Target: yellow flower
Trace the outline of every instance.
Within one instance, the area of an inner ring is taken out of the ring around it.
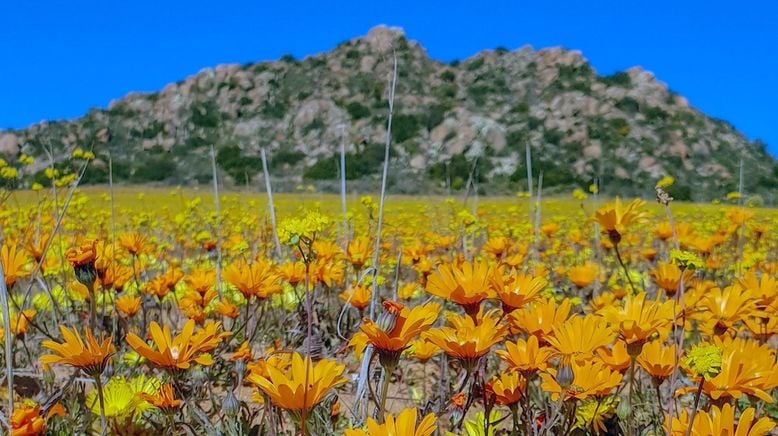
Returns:
[[[141,298],[125,294],[115,299],[116,308],[123,316],[129,318],[133,316],[139,312],[141,304]]]
[[[672,296],[677,292],[682,275],[684,283],[688,284],[694,275],[694,272],[690,270],[686,270],[682,271],[675,263],[659,262],[656,267],[652,272],[652,275],[658,287],[664,290],[667,295]]]
[[[10,420],[11,436],[36,436],[44,434],[46,430],[46,418],[41,415],[41,408],[39,404],[23,404],[19,407],[15,408]]]
[[[329,359],[322,359],[314,364],[309,358],[303,358],[299,353],[292,353],[290,367],[284,371],[278,369],[272,366],[267,366],[268,376],[266,377],[253,373],[246,377],[248,381],[258,386],[271,400],[277,406],[287,411],[299,413],[310,410],[320,403],[331,390],[347,382],[346,378],[342,377],[345,367]]]
[[[651,377],[660,382],[669,377],[674,372],[675,358],[675,353],[676,349],[675,345],[669,346],[665,346],[659,341],[653,341],[644,346],[641,353],[637,358],[637,362]]]
[[[665,189],[673,185],[675,180],[672,176],[667,175],[662,178],[658,180],[655,186],[659,188],[661,188]]]
[[[527,340],[519,339],[515,342],[507,341],[505,344],[506,350],[497,350],[497,356],[508,364],[509,369],[518,371],[527,378],[532,378],[533,375],[540,371],[545,371],[548,367],[548,361],[552,354],[552,350],[546,347],[540,347],[536,336],[530,335]]]
[[[698,306],[705,309],[700,316],[704,321],[703,331],[708,332],[712,332],[718,335],[722,335],[731,330],[735,324],[758,314],[758,298],[749,291],[741,289],[737,287],[731,286],[722,290],[719,288],[714,288],[708,291],[702,298]]]
[[[231,361],[248,361],[252,360],[252,355],[250,347],[248,342],[244,341],[234,353],[232,353],[229,359]]]
[[[517,404],[521,399],[526,388],[526,380],[517,372],[503,373],[489,381],[486,386],[487,395],[493,395],[496,404],[500,405],[511,406]]]
[[[132,234],[123,234],[119,235],[119,242],[120,246],[133,256],[137,256],[147,251],[147,246],[146,237],[139,233],[134,233]]]
[[[350,341],[350,345],[357,346],[359,350],[368,343],[373,345],[382,360],[382,363],[394,366],[402,353],[409,345],[411,341],[422,332],[426,330],[436,321],[440,308],[437,303],[429,303],[409,309],[399,303],[388,301],[383,302],[384,312],[375,323],[368,318],[364,318],[360,327],[360,332],[356,333]]]
[[[370,303],[371,299],[371,291],[369,287],[363,286],[355,286],[345,290],[338,295],[340,299],[360,311],[364,310]]]
[[[237,318],[239,315],[239,311],[237,306],[226,300],[222,299],[217,302],[213,310],[220,315],[233,319]]]
[[[259,260],[249,265],[244,260],[240,259],[227,267],[224,272],[224,279],[236,287],[247,299],[254,295],[260,299],[265,299],[274,294],[280,293],[282,289],[279,279],[279,275],[274,271],[273,265],[264,260]]]
[[[508,253],[511,244],[509,238],[502,236],[496,236],[488,239],[484,244],[482,248],[483,251],[491,255],[495,259],[501,259]]]
[[[703,377],[703,392],[715,401],[724,398],[738,399],[744,394],[758,398],[769,403],[773,401],[769,392],[778,385],[778,366],[775,362],[775,355],[766,344],[762,346],[753,340],[735,339],[727,338],[722,341],[718,340],[713,344],[703,344],[691,349],[682,363],[682,367],[689,372],[696,378]],[[694,388],[679,390],[682,393]]]
[[[148,378],[143,375],[140,375],[132,379],[128,380],[122,377],[113,377],[103,386],[103,390],[105,410],[105,416],[109,418],[132,418],[151,408],[148,402],[146,402],[139,394],[152,394],[156,392],[160,385],[159,380],[152,378]],[[86,405],[96,415],[100,415],[100,408],[98,398],[97,391],[93,389],[86,395]]]
[[[5,276],[5,283],[8,288],[11,288],[19,278],[27,276],[29,273],[26,269],[28,259],[23,250],[18,250],[17,246],[6,240],[0,249],[0,258]]]
[[[347,249],[346,256],[348,260],[352,265],[355,270],[360,271],[370,259],[373,251],[373,247],[371,247],[371,241],[365,237],[358,237],[349,242]]]
[[[190,319],[185,324],[180,334],[173,338],[167,325],[162,328],[153,320],[148,328],[157,350],[152,348],[144,341],[133,333],[127,333],[126,342],[139,354],[159,367],[174,369],[188,369],[192,362],[207,366],[213,363],[212,357],[205,353],[221,341],[221,337],[211,334],[198,338],[194,337],[195,322]]]
[[[409,349],[411,357],[418,360],[423,363],[427,362],[430,359],[442,351],[438,346],[427,340],[419,339],[412,343]]]
[[[605,348],[601,348],[596,351],[601,361],[611,369],[615,371],[623,372],[630,366],[632,359],[628,351],[631,348],[622,340],[617,340],[611,349]]]
[[[172,384],[164,384],[157,392],[152,394],[142,393],[139,394],[140,397],[151,405],[164,411],[171,411],[180,407],[182,403],[182,400],[176,398]]]
[[[507,327],[501,323],[496,314],[490,312],[484,316],[478,325],[471,317],[464,317],[451,313],[446,316],[451,327],[443,327],[431,330],[425,333],[423,337],[439,347],[448,355],[462,361],[467,370],[472,370],[479,359],[487,353],[491,347],[500,342],[507,333]]]
[[[751,292],[759,300],[758,305],[759,309],[766,313],[762,314],[762,318],[769,314],[778,312],[778,278],[774,277],[769,274],[763,274],[759,278],[754,271],[750,271],[738,280],[738,286],[744,290]]]
[[[644,205],[644,200],[636,199],[626,205],[622,204],[620,198],[617,197],[615,201],[602,207],[595,212],[594,218],[608,234],[612,243],[618,244],[627,226],[642,219],[645,214],[637,209]]]
[[[703,377],[708,379],[714,377],[720,373],[722,366],[722,350],[718,345],[702,343],[692,347],[686,354],[682,363],[695,377]]]
[[[37,311],[33,309],[26,309],[21,312],[12,313],[9,324],[11,332],[16,336],[24,335],[27,333],[29,326],[29,322],[37,315]]]
[[[570,382],[557,379],[559,370],[556,377],[551,373],[541,373],[541,389],[550,394],[553,401],[557,401],[562,394],[564,400],[584,400],[591,397],[601,398],[607,395],[621,383],[622,375],[618,372],[612,371],[602,363],[595,361],[579,362],[572,360],[571,367],[573,378]],[[563,384],[568,386],[563,388]]]
[[[316,235],[322,232],[326,229],[330,222],[329,218],[319,212],[313,211],[308,211],[303,218],[290,218],[281,222],[278,228],[278,236],[281,243],[287,245],[296,246],[301,240],[311,242],[315,239]]]
[[[610,306],[601,312],[611,324],[621,339],[625,341],[630,349],[630,354],[634,356],[638,355],[643,344],[658,336],[663,332],[667,333],[673,319],[673,301],[666,302],[654,301],[646,301],[646,293],[641,293],[634,296],[630,296],[625,299],[622,306],[617,308]]]
[[[596,434],[600,434],[607,433],[605,422],[611,418],[616,412],[616,407],[617,401],[615,397],[611,396],[601,400],[589,399],[582,401],[577,405],[576,410],[575,424],[574,428],[585,430],[591,427]]]
[[[91,331],[87,329],[85,335],[85,342],[76,329],[70,330],[64,326],[60,326],[60,331],[64,340],[61,344],[51,340],[45,340],[40,344],[45,348],[53,351],[57,354],[41,356],[40,361],[45,368],[52,364],[65,364],[82,370],[87,374],[94,377],[101,375],[114,352],[115,348],[112,344],[112,338],[105,339],[98,342],[94,337]]]
[[[548,283],[544,278],[520,273],[516,270],[512,270],[505,276],[500,268],[492,275],[491,284],[502,304],[504,312],[508,313],[520,308],[529,303],[533,302],[546,287]]]
[[[768,435],[775,427],[775,423],[768,417],[762,417],[755,421],[755,409],[752,407],[745,409],[736,423],[735,418],[735,408],[729,404],[725,404],[720,408],[714,404],[709,411],[700,410],[695,416],[690,435],[697,436],[720,435],[747,436],[757,436]],[[686,434],[689,418],[685,411],[680,418],[673,418],[671,436],[682,436]]]
[[[416,408],[406,408],[399,413],[396,418],[391,414],[386,414],[386,423],[380,424],[371,417],[368,417],[367,426],[367,431],[359,429],[345,429],[345,436],[431,436],[437,428],[435,415],[431,413],[425,415],[423,419],[417,425],[417,412]]]
[[[565,299],[558,304],[552,299],[548,299],[535,302],[527,308],[512,312],[508,317],[512,327],[518,330],[537,337],[540,344],[546,344],[553,335],[554,326],[560,325],[568,318],[571,308],[571,300]]]
[[[579,188],[575,188],[572,193],[572,196],[574,199],[582,201],[587,199],[588,198],[588,194],[586,194],[583,190]]]
[[[670,255],[672,262],[677,265],[681,268],[685,270],[698,270],[704,268],[704,262],[695,254],[691,252],[673,249]]]
[[[615,336],[603,318],[593,315],[575,316],[559,325],[553,327],[554,336],[547,339],[557,355],[561,356],[566,362],[575,357],[587,358],[593,356],[595,351],[600,348],[610,346]]]
[[[598,272],[598,266],[594,263],[588,262],[582,265],[573,267],[568,271],[567,275],[571,282],[572,282],[580,289],[588,286],[596,280]]]
[[[197,268],[184,278],[184,281],[189,288],[202,295],[212,289],[216,281],[216,276],[215,271],[208,269]]]
[[[494,295],[489,282],[493,271],[487,264],[478,262],[474,263],[464,262],[460,268],[452,264],[441,265],[437,271],[429,277],[426,289],[431,294],[453,302],[463,307],[467,314],[474,317],[478,312],[482,301]]]
[[[305,276],[306,270],[305,264],[301,262],[287,262],[282,264],[277,268],[281,278],[287,282],[293,287],[297,286],[297,285],[305,280]]]

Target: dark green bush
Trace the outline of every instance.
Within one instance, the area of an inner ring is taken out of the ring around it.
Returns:
[[[236,145],[229,145],[220,148],[217,152],[216,159],[218,166],[226,172],[237,182],[250,181],[253,176],[261,170],[261,159],[258,157],[251,157],[245,156],[241,148]]]
[[[166,179],[176,171],[176,167],[169,156],[161,155],[155,155],[148,158],[142,165],[135,169],[130,178],[131,181],[139,183],[150,182],[158,182],[163,181]]]
[[[352,119],[356,120],[364,118],[370,116],[371,112],[369,108],[358,102],[352,101],[347,104],[346,109]]]
[[[606,76],[600,77],[600,81],[605,84],[609,86],[617,86],[627,88],[631,87],[631,79],[628,73],[624,72],[619,72]]]
[[[409,114],[398,114],[393,117],[392,128],[392,138],[395,143],[400,143],[417,135],[420,125],[418,118],[416,116]]]
[[[471,61],[466,64],[466,69],[469,71],[473,71],[477,70],[483,66],[485,62],[484,58],[480,57]]]

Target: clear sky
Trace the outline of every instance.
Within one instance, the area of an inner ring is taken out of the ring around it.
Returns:
[[[292,2],[171,0],[17,1],[0,1],[0,127],[22,127],[41,120],[77,117],[93,107],[106,107],[110,100],[135,90],[152,91],[218,63],[238,63],[275,59],[288,52],[299,58],[331,49],[341,41],[365,34],[374,25],[385,24],[404,28],[408,37],[420,42],[433,58],[446,61],[466,58],[483,49],[501,46],[513,49],[529,43],[536,48],[560,46],[581,50],[601,75],[639,65],[645,67],[696,106],[712,116],[728,120],[751,139],[764,139],[774,156],[778,156],[778,2],[770,0],[733,2],[716,0],[608,1],[496,1],[492,0],[404,1],[302,1]]]

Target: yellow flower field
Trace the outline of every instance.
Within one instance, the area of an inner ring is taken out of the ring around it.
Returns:
[[[495,435],[500,434],[763,435],[776,430],[778,389],[778,211],[731,204],[708,205],[601,198],[581,192],[536,202],[525,197],[499,198],[388,197],[382,213],[378,196],[350,195],[343,211],[340,196],[308,192],[275,195],[272,218],[265,194],[233,191],[219,194],[217,206],[211,189],[115,188],[95,187],[72,190],[66,186],[8,193],[1,206],[3,283],[3,373],[15,376],[1,378],[2,425],[14,435],[62,434],[116,434]]]

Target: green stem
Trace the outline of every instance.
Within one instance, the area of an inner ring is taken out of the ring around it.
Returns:
[[[614,246],[614,250],[616,254],[617,259],[627,279],[633,294],[636,294],[637,292],[633,282],[632,281],[627,268],[623,261],[618,247],[618,242]]]
[[[380,423],[383,423],[385,421],[386,409],[386,402],[388,394],[388,388],[390,384],[392,374],[394,370],[394,366],[388,366],[388,365],[384,367],[384,378],[383,382],[380,396],[379,411],[379,415]]]
[[[685,436],[690,436],[693,426],[694,419],[696,414],[703,388],[705,379],[701,377],[699,386],[696,392],[693,407],[689,416],[689,420],[685,434]]]
[[[630,365],[630,375],[629,388],[628,399],[629,409],[628,432],[630,435],[634,435],[634,418],[633,395],[633,389],[635,378],[635,359],[632,357]]]
[[[89,287],[89,292],[90,324],[90,328],[96,335],[96,295],[94,289],[94,284]]]
[[[101,435],[105,435],[107,428],[105,412],[104,397],[103,389],[101,377],[98,373],[95,378],[96,387],[99,401],[101,422]]]
[[[512,430],[511,435],[514,436],[519,434],[519,422],[518,407],[518,403],[517,403],[510,406],[513,422],[513,426]]]

